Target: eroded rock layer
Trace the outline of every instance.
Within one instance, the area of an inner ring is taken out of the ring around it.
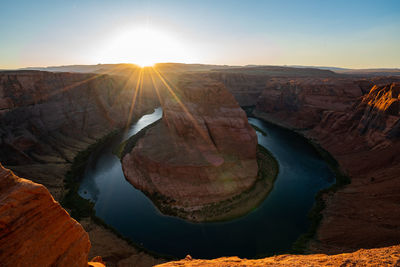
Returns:
[[[240,266],[320,266],[397,266],[400,262],[400,246],[394,246],[390,247],[365,250],[365,248],[352,253],[334,255],[330,256],[322,254],[304,255],[280,255],[257,260],[241,259],[237,257],[227,257],[208,260],[193,259],[189,256],[184,260],[165,263],[166,264],[156,265],[159,267],[175,267],[192,266],[190,267],[205,266],[231,267]]]
[[[36,71],[8,71],[0,73],[0,162],[14,170],[18,174],[45,185],[58,201],[63,195],[62,186],[63,174],[73,160],[77,153],[115,129],[125,126],[128,122],[155,106],[153,91],[148,94],[142,93],[130,115],[135,83],[125,78],[95,74],[55,73]]]
[[[171,90],[163,106],[164,115],[161,122],[152,128],[148,130],[144,138],[140,139],[132,151],[123,158],[123,167],[126,178],[136,187],[145,192],[152,195],[161,195],[169,200],[171,206],[198,209],[205,205],[228,199],[250,188],[256,180],[258,168],[256,158],[257,135],[248,123],[246,115],[232,96],[221,83],[208,79],[200,78],[196,75],[187,75],[180,78],[179,84]]]
[[[68,214],[53,198],[45,187],[27,180],[17,177],[10,171],[4,168],[0,164],[0,258],[1,266],[41,266],[88,266],[88,256],[90,245],[88,234],[83,229],[81,225],[71,218]]]
[[[317,140],[338,159],[341,165],[351,178],[351,184],[335,194],[326,196],[327,206],[323,213],[324,219],[318,232],[318,244],[314,244],[314,250],[319,251],[324,249],[335,252],[340,251],[350,251],[361,247],[368,248],[398,244],[400,237],[400,213],[395,211],[400,211],[400,133],[399,135],[400,116],[398,108],[400,87],[396,82],[382,85],[376,85],[355,104],[348,110],[344,112],[325,112],[319,125],[308,134]]]
[[[400,239],[400,213],[395,211],[400,210],[400,154],[399,127],[400,123],[399,108],[399,78],[382,77],[365,80],[342,81],[336,80],[313,81],[306,84],[302,81],[280,81],[264,91],[258,100],[255,114],[263,118],[298,130],[318,143],[335,157],[345,172],[351,179],[351,183],[335,193],[330,193],[323,196],[326,207],[323,212],[323,219],[316,236],[316,240],[311,245],[311,250],[316,252],[335,253],[353,251],[357,249],[379,247],[397,244]]]
[[[137,87],[140,76],[145,74],[131,72],[129,77],[84,73],[56,73],[37,71],[5,71],[0,73],[0,162],[20,176],[45,185],[56,201],[61,201],[66,193],[64,182],[66,173],[71,167],[73,161],[79,152],[83,151],[103,137],[117,129],[125,127],[132,121],[149,112],[158,105],[158,99],[148,81],[141,86]],[[87,218],[80,221],[93,240],[90,257],[101,255],[107,262],[107,266],[116,266],[122,264],[141,266],[151,266],[162,261],[136,249],[104,227],[96,224],[92,219]]]

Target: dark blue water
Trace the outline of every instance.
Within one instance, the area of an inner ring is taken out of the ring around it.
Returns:
[[[309,223],[307,215],[314,202],[314,197],[317,192],[334,182],[334,175],[327,165],[306,140],[291,132],[255,118],[249,118],[250,122],[264,130],[268,136],[258,135],[259,143],[270,150],[280,164],[280,171],[272,191],[262,204],[248,215],[228,222],[218,223],[206,223],[194,224],[178,218],[162,215],[142,192],[136,189],[125,180],[119,159],[112,153],[112,149],[129,136],[161,117],[162,113],[161,109],[157,109],[153,114],[144,116],[127,132],[111,141],[92,155],[79,190],[80,195],[95,202],[96,215],[115,228],[123,235],[146,248],[157,253],[172,255],[181,258],[189,254],[197,258],[211,258],[233,255],[250,258],[272,253],[279,253],[287,251],[295,240],[308,229]]]

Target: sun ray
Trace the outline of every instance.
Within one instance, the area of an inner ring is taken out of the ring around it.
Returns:
[[[199,125],[198,125],[197,121],[188,109],[176,94],[174,91],[163,76],[157,69],[156,67],[153,67],[154,71],[158,76],[163,84],[165,85],[168,91],[173,97],[177,102],[184,112],[189,118],[189,120],[193,125],[194,127],[201,136],[207,143],[211,143],[213,145],[209,137],[208,132]]]
[[[138,94],[139,89],[141,80],[143,75],[143,68],[140,68],[139,75],[137,76],[139,76],[137,81],[135,90],[133,94],[130,109],[128,115],[128,119],[127,121],[126,128],[130,128],[128,127],[130,126],[133,114],[133,111],[136,103],[136,99]]]
[[[154,78],[154,72],[153,67],[150,72],[150,76],[151,78],[152,84],[154,88],[158,98],[161,106],[163,107],[164,103],[163,104],[163,100],[161,96],[160,91],[156,82]]]

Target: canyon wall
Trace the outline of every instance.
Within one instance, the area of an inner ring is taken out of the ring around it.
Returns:
[[[324,194],[325,207],[322,221],[315,238],[308,247],[311,252],[333,253],[350,252],[363,248],[390,246],[400,241],[400,192],[399,188],[400,156],[399,78],[387,77],[383,78],[357,79],[349,77],[316,77],[272,77],[267,74],[222,72],[212,71],[194,80],[204,80],[205,86],[212,85],[206,93],[196,91],[196,86],[201,83],[189,80],[181,84],[174,94],[184,99],[186,112],[174,96],[165,101],[163,121],[145,135],[151,142],[138,142],[138,150],[129,154],[131,162],[147,157],[143,167],[156,171],[150,172],[156,182],[152,184],[132,182],[152,190],[162,174],[167,176],[176,171],[177,162],[172,161],[171,151],[175,151],[184,164],[178,174],[196,173],[195,177],[201,176],[199,169],[223,165],[227,162],[243,169],[223,170],[235,172],[239,179],[225,179],[219,188],[200,191],[195,201],[201,200],[201,194],[215,196],[214,201],[248,187],[254,177],[248,173],[257,172],[253,162],[255,155],[252,145],[256,143],[254,131],[249,126],[243,112],[221,88],[228,87],[243,106],[256,104],[255,115],[297,130],[321,145],[335,157],[351,179],[350,184],[336,192]],[[34,71],[0,72],[0,161],[22,176],[45,185],[58,201],[64,196],[64,177],[78,151],[85,149],[107,133],[124,126],[158,104],[156,93],[145,90],[137,94],[139,100],[133,110],[133,116],[129,116],[137,82],[126,77],[92,74],[52,73]],[[0,262],[13,267],[27,263],[31,266],[61,265],[76,261],[76,266],[86,266],[90,244],[84,231],[52,198],[44,187],[19,178],[0,166],[0,217],[1,223]],[[198,265],[211,264],[223,266],[273,264],[278,265],[333,264],[399,264],[399,245],[380,249],[362,250],[355,253],[330,257],[323,255],[297,256],[282,255],[257,261],[234,258],[223,258],[212,261],[188,260],[176,264]],[[163,261],[135,249],[106,229],[86,218],[80,221],[90,236],[93,246],[89,256],[102,255],[110,266],[124,265],[149,266]],[[177,180],[174,188],[166,186],[156,190],[169,190],[170,196],[186,196],[194,190],[180,193],[181,181]],[[157,164],[157,160],[170,164],[166,168]],[[165,154],[159,152],[158,147],[168,147]],[[202,139],[196,139],[196,132],[202,132]],[[196,182],[204,180],[191,180],[188,189]],[[190,153],[194,148],[202,153]],[[194,165],[192,159],[203,164]],[[242,146],[235,147],[230,140]]]
[[[64,182],[66,172],[69,171],[78,152],[85,150],[104,136],[116,130],[126,127],[130,122],[150,111],[159,104],[152,87],[138,83],[138,75],[127,77],[123,76],[99,74],[58,73],[36,71],[6,71],[0,73],[0,162],[13,170],[16,174],[46,186],[57,201],[61,201],[66,193]],[[151,256],[133,247],[109,230],[97,224],[90,218],[79,218],[82,224],[92,240],[92,247],[89,254],[90,258],[101,254],[109,266],[116,266],[120,264],[128,264],[140,266],[151,266],[162,261]],[[132,105],[133,99],[136,99],[134,107]]]
[[[51,196],[46,187],[18,177],[0,165],[0,260],[3,266],[92,266],[100,267],[105,263],[98,257],[92,262],[87,262],[88,253],[90,246],[88,235],[78,223],[71,218]],[[236,257],[221,258],[212,260],[194,260],[189,255],[186,259],[176,262],[169,262],[160,266],[264,266],[268,265],[277,266],[293,266],[316,265],[320,266],[359,265],[377,266],[383,264],[396,266],[400,261],[400,246],[393,246],[384,248],[361,250],[353,253],[330,256],[318,254],[310,255],[282,255],[256,260],[241,259]],[[128,266],[130,262],[120,263]]]
[[[163,117],[161,122],[147,131],[146,135],[138,141],[134,149],[123,158],[123,168],[126,178],[137,188],[151,195],[160,194],[170,200],[171,206],[187,209],[199,209],[206,205],[216,203],[233,197],[250,188],[256,182],[258,169],[256,158],[257,138],[255,131],[248,123],[246,115],[229,92],[225,88],[222,84],[213,80],[201,78],[197,75],[185,75],[180,78],[180,82],[170,93],[163,104]]]
[[[400,133],[399,95],[400,89],[399,83],[387,83],[379,85],[379,81],[371,89],[369,93],[360,98],[351,108],[343,112],[324,111],[321,122],[308,135],[318,141],[325,148],[334,155],[351,179],[351,184],[334,194],[326,195],[327,206],[323,212],[324,219],[318,232],[317,239],[318,243],[313,244],[314,251],[327,250],[334,252],[343,251],[350,251],[361,247],[368,248],[398,244],[400,237],[400,204]]]
[[[393,77],[376,78],[358,80],[350,78],[342,79],[273,79],[259,97],[254,113],[257,116],[289,128],[295,129],[319,144],[335,157],[344,171],[351,179],[351,183],[335,193],[332,192],[323,196],[326,207],[323,212],[323,219],[315,239],[310,245],[310,250],[315,252],[332,253],[347,252],[362,248],[380,247],[397,244],[400,239],[400,212],[400,192],[399,188],[400,168],[400,156],[398,152],[400,148],[399,129],[400,125],[399,106],[399,78]]]
[[[290,82],[291,79],[329,79],[338,78],[343,76],[328,70],[324,70],[308,68],[300,68],[271,66],[248,66],[246,67],[227,67],[223,69],[214,69],[210,71],[200,73],[201,77],[205,78],[209,78],[223,83],[228,90],[234,95],[240,106],[252,106],[256,105],[258,99],[265,89],[269,89],[275,78]]]
[[[16,72],[0,72],[0,162],[20,174],[46,186],[57,200],[60,200],[63,194],[63,174],[69,167],[77,153],[113,130],[127,125],[128,121],[138,117],[156,105],[152,91],[142,95],[138,100],[131,116],[130,115],[131,102],[134,95],[134,82],[122,77],[90,74],[55,73],[35,71],[20,71]]]
[[[327,110],[338,111],[342,111],[353,104],[362,94],[362,90],[354,79],[344,78],[309,78],[272,78],[266,84],[265,88],[256,103],[256,111],[271,114],[273,114],[273,118],[300,129],[315,127],[320,122],[323,111]]]

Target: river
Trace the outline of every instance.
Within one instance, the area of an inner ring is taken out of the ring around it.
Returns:
[[[208,223],[193,223],[174,217],[162,215],[147,197],[125,180],[120,161],[112,152],[117,145],[149,124],[161,118],[163,111],[159,107],[151,114],[145,115],[131,126],[129,130],[115,137],[93,153],[88,162],[79,190],[81,196],[94,202],[96,215],[102,219],[126,237],[147,249],[160,254],[169,255],[181,258],[189,254],[196,258],[214,258],[224,256],[235,256],[253,258],[269,254],[275,254],[286,252],[300,235],[308,230],[309,222],[307,215],[313,204],[316,193],[334,182],[334,174],[327,164],[304,138],[292,132],[256,118],[249,118],[249,122],[257,126],[267,133],[267,137],[257,132],[259,144],[267,148],[279,162],[280,170],[272,191],[260,206],[245,216],[228,222]]]

